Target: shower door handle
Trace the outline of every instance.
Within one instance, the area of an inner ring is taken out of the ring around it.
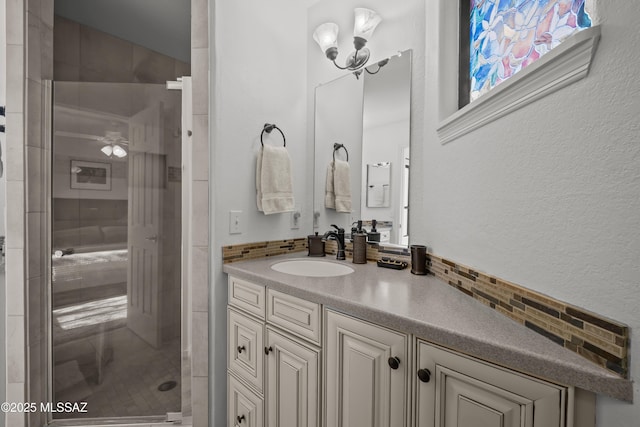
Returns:
[[[145,238],[145,240],[150,241],[154,243],[158,242],[157,241],[157,236],[153,236]]]

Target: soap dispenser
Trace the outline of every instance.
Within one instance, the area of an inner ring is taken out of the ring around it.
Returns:
[[[357,228],[354,234],[352,231],[353,260],[353,263],[358,264],[365,264],[367,261],[366,251],[367,249],[367,234],[362,228],[362,221],[359,219]]]
[[[371,230],[368,234],[368,240],[371,242],[380,242],[381,234],[376,230],[377,222],[374,218],[372,221],[372,226]]]
[[[317,231],[314,235],[308,235],[308,256],[313,257],[325,257],[325,243],[323,239],[323,236],[319,236]]]

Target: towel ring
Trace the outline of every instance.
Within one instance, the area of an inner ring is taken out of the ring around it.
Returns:
[[[339,150],[340,148],[344,149],[344,150],[346,154],[346,159],[347,163],[349,159],[349,154],[347,149],[346,148],[343,144],[335,143],[334,142],[333,157],[334,162],[335,160],[335,152]]]
[[[273,129],[275,129],[279,131],[282,136],[283,140],[283,146],[286,147],[286,139],[284,133],[274,124],[270,124],[266,123],[260,135],[261,145],[264,146],[263,138],[264,132],[271,133]]]

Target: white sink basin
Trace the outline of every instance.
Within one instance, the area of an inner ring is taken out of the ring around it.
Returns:
[[[314,259],[294,259],[292,260],[282,261],[270,266],[273,270],[291,275],[311,277],[332,277],[346,275],[354,272],[354,269],[346,265],[334,262]]]

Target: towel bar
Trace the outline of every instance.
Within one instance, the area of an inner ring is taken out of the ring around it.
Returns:
[[[349,159],[349,154],[347,149],[346,148],[343,144],[335,143],[334,142],[333,157],[334,162],[335,160],[335,152],[341,148],[344,149],[344,150],[346,154],[346,159],[347,163]]]
[[[284,134],[275,124],[271,124],[265,123],[265,124],[262,131],[260,137],[262,147],[263,145],[264,147],[263,136],[265,132],[270,133],[275,129],[279,131],[282,136],[283,140],[283,144],[285,148],[286,146],[286,139]]]

